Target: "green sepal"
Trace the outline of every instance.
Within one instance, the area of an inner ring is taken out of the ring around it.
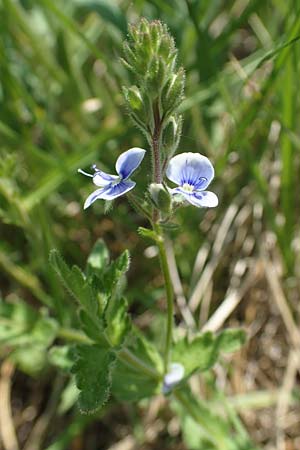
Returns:
[[[155,242],[157,242],[158,238],[157,234],[153,231],[149,229],[143,227],[139,227],[138,229],[138,233],[144,238],[150,239],[154,241]]]
[[[128,108],[136,112],[141,113],[143,110],[143,102],[142,98],[141,93],[137,86],[132,86],[128,88],[124,87],[122,88],[124,97],[126,101]]]
[[[185,74],[184,70],[181,66],[177,73],[173,74],[168,81],[165,86],[162,92],[161,97],[161,102],[164,113],[166,117],[172,114],[178,107],[182,101],[183,97],[185,81]]]
[[[172,157],[178,147],[182,131],[182,125],[183,121],[181,115],[175,115],[171,116],[168,121],[163,132],[163,150],[167,161]]]
[[[164,213],[169,214],[170,214],[171,210],[171,205],[172,201],[170,193],[166,189],[163,184],[153,183],[151,183],[149,187],[149,191],[150,195],[151,198],[157,208]]]

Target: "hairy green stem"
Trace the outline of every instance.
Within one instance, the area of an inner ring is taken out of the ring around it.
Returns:
[[[161,159],[160,152],[161,130],[161,125],[162,127],[161,120],[159,110],[158,101],[156,101],[153,106],[154,127],[154,131],[152,137],[152,141],[153,163],[153,181],[159,184],[162,182]]]
[[[133,353],[129,350],[129,349],[125,348],[118,352],[117,356],[120,360],[128,365],[133,368],[153,379],[157,380],[161,380],[161,375],[153,368],[140,359]]]
[[[173,334],[174,312],[174,298],[170,272],[167,257],[165,245],[164,238],[162,231],[158,224],[154,224],[154,231],[158,234],[157,243],[159,251],[160,261],[165,283],[165,287],[167,302],[167,327],[165,340],[164,357],[164,369],[165,373],[167,373],[171,357],[171,351]]]

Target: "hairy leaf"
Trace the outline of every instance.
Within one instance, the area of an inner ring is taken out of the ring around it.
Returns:
[[[197,370],[199,371],[203,371],[207,370],[213,366],[217,360],[220,352],[230,352],[238,350],[242,346],[246,339],[245,332],[240,329],[229,329],[221,332],[218,336],[214,336],[210,331],[199,335],[190,340],[186,337],[175,343],[172,353],[172,361],[181,363],[185,369],[185,376],[188,376]]]
[[[19,298],[18,301],[14,303],[8,303],[0,300],[0,343],[15,347],[15,346],[38,345],[45,347],[49,346],[55,338],[58,326],[56,321],[51,318],[42,316],[31,307],[21,300]]]
[[[150,397],[160,392],[161,390],[161,385],[158,379],[155,379],[142,374],[126,364],[119,360],[118,360],[113,374],[112,387],[112,392],[115,397],[122,401],[137,401],[141,399]],[[128,347],[135,355],[147,365],[156,368],[158,373],[162,373],[163,367],[161,358],[155,347],[144,337],[136,331],[135,334],[134,340]]]
[[[101,275],[104,269],[108,266],[109,260],[109,252],[106,245],[102,239],[98,239],[95,244],[88,258],[87,263],[87,274],[90,275],[92,274]]]
[[[106,330],[108,338],[110,342],[114,347],[118,347],[123,343],[124,339],[129,331],[131,327],[131,322],[129,317],[127,313],[127,302],[125,298],[117,298],[111,298],[108,305],[105,316],[106,320],[107,326]]]
[[[97,345],[78,345],[75,349],[75,364],[73,365],[72,372],[75,376],[76,385],[80,392],[79,397],[79,404],[80,410],[84,413],[93,413],[101,409],[101,408],[108,399],[110,391],[111,381],[111,375],[115,359],[115,354],[108,348]]]
[[[207,332],[196,337],[190,341],[186,337],[180,340],[176,343],[172,352],[172,361],[181,363],[185,369],[185,375],[188,375],[192,373],[196,370],[203,371],[209,369],[216,362],[217,356],[217,349],[215,339],[211,332]]]
[[[238,350],[245,344],[246,340],[246,334],[244,330],[242,329],[226,329],[219,334],[217,338],[217,342],[219,350],[220,351],[226,353],[234,352]]]
[[[103,318],[102,316],[104,305],[97,293],[93,281],[86,277],[77,266],[74,266],[70,269],[57,250],[52,250],[50,254],[50,263],[62,281],[65,286],[71,294],[82,307],[88,317],[93,324],[93,327],[98,329],[100,334],[103,328]]]

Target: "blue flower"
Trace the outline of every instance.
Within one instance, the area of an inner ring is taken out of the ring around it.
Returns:
[[[180,194],[187,201],[191,204],[197,207],[216,207],[218,204],[218,197],[212,192],[205,190],[214,177],[214,169],[208,158],[198,153],[187,152],[179,154],[172,158],[169,163],[166,172],[167,177],[179,186],[170,190],[173,196]]]
[[[164,377],[162,389],[162,392],[165,394],[169,393],[173,387],[174,387],[183,379],[185,370],[183,366],[179,363],[170,363],[170,369],[169,371]]]
[[[138,168],[144,157],[146,150],[139,148],[132,148],[119,156],[115,164],[117,175],[108,174],[98,169],[95,165],[93,166],[94,174],[87,173],[78,168],[78,172],[93,178],[93,183],[100,188],[94,191],[86,200],[84,204],[84,209],[88,208],[92,203],[98,199],[108,200],[112,200],[126,193],[135,187],[136,183],[128,178]]]

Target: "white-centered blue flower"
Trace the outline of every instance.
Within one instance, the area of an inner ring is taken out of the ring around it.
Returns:
[[[115,164],[117,175],[108,174],[98,169],[95,165],[93,166],[94,174],[87,173],[80,169],[77,171],[89,177],[93,178],[93,183],[100,188],[96,190],[90,195],[89,195],[84,204],[84,209],[88,208],[92,203],[98,199],[108,200],[112,200],[126,193],[135,187],[136,183],[129,178],[142,162],[146,151],[140,148],[132,148],[119,156]]]
[[[218,197],[212,192],[205,190],[214,177],[214,169],[208,158],[198,153],[187,152],[176,155],[170,160],[166,172],[167,177],[179,186],[170,190],[173,196],[180,194],[187,201],[191,204],[197,207],[216,207],[218,204]]]

